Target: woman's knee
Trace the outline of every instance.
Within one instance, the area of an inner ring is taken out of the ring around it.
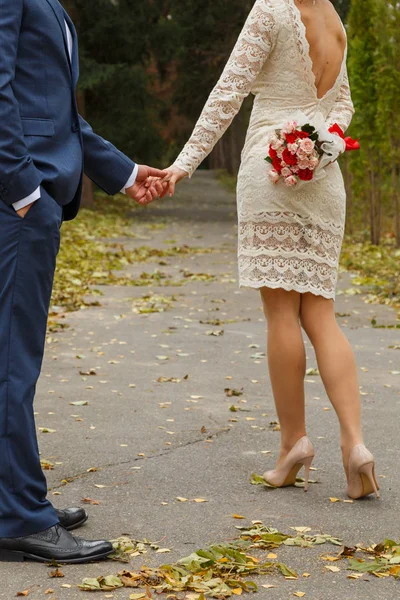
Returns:
[[[263,288],[260,290],[262,299],[264,311],[267,321],[271,322],[276,321],[283,323],[291,321],[299,322],[300,302],[300,295],[296,292],[289,292],[282,289],[277,289]]]
[[[336,323],[333,300],[327,299],[321,296],[316,296],[310,293],[306,293],[301,297],[300,314],[300,321],[304,330],[311,341],[324,331],[326,330],[326,326]]]

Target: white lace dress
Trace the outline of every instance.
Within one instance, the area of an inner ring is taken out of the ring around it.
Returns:
[[[339,257],[344,234],[346,197],[343,179],[339,165],[335,163],[327,168],[327,176],[319,182],[311,182],[297,190],[287,187],[283,184],[273,185],[267,177],[267,165],[264,159],[268,155],[269,137],[275,128],[299,110],[311,117],[318,112],[323,114],[328,124],[338,123],[344,131],[348,128],[354,111],[350,93],[346,67],[347,51],[336,84],[322,98],[318,97],[306,33],[300,12],[293,0],[257,0],[221,77],[209,98],[191,137],[174,164],[191,175],[210,152],[232,122],[246,96],[253,92],[255,100],[240,167],[237,190],[239,229],[239,263],[240,285],[253,288],[280,288],[334,298],[337,282]]]

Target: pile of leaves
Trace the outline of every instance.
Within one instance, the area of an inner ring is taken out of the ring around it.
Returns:
[[[207,548],[199,550],[173,564],[165,564],[157,568],[143,567],[135,572],[125,569],[116,574],[84,579],[78,587],[83,591],[111,591],[120,588],[128,588],[145,591],[132,593],[130,599],[151,598],[153,593],[188,592],[195,598],[201,600],[206,597],[222,599],[258,590],[258,586],[251,578],[262,575],[281,574],[286,580],[296,580],[300,577],[293,569],[276,560],[278,556],[271,551],[283,546],[309,548],[329,544],[342,549],[335,555],[322,555],[320,560],[330,562],[326,569],[337,573],[341,568],[329,564],[334,562],[345,561],[346,569],[352,572],[347,577],[353,579],[360,579],[366,574],[372,574],[378,578],[389,577],[400,578],[400,543],[387,539],[381,544],[366,547],[360,544],[354,548],[342,547],[341,539],[325,534],[311,534],[311,529],[307,527],[294,527],[295,534],[285,534],[266,526],[260,521],[253,521],[251,526],[236,527],[240,532],[240,536],[229,543],[214,544]],[[124,537],[114,541],[115,552],[110,559],[129,563],[132,556],[146,553],[150,548],[158,552],[168,551],[146,540],[140,542]],[[261,551],[268,551],[267,561],[263,561],[260,557]],[[257,557],[251,552],[257,551]]]
[[[375,246],[369,243],[357,242],[347,237],[345,240],[341,257],[341,263],[342,267],[349,271],[355,271],[360,275],[352,280],[352,284],[365,289],[369,292],[368,301],[390,305],[400,310],[400,272],[399,267],[400,253],[400,249],[395,247],[395,243],[392,238],[388,238],[379,246]]]
[[[91,285],[114,283],[119,279],[112,272],[120,270],[132,261],[130,253],[117,240],[122,236],[132,236],[130,229],[132,218],[128,216],[130,207],[127,200],[121,196],[112,199],[99,196],[96,201],[96,206],[95,210],[83,209],[76,220],[64,224],[62,228],[62,241],[57,263],[57,269],[52,300],[52,305],[56,312],[78,310],[84,303],[84,297],[92,292]]]
[[[396,579],[400,579],[400,543],[390,539],[386,539],[383,543],[366,547],[361,545],[357,547],[356,552],[365,556],[360,557],[353,554],[353,558],[349,561],[349,569],[362,574],[372,574],[379,578],[392,576]]]
[[[82,209],[75,220],[64,224],[62,228],[62,241],[58,261],[52,300],[52,317],[63,312],[78,310],[87,304],[84,297],[102,294],[92,286],[111,284],[133,286],[171,285],[178,286],[197,277],[196,275],[183,273],[181,281],[172,281],[164,274],[157,270],[153,273],[144,273],[137,279],[117,273],[129,265],[159,259],[162,265],[164,258],[181,255],[210,253],[213,249],[173,245],[163,250],[145,246],[127,249],[123,242],[128,238],[134,238],[135,215],[131,201],[120,195],[112,199],[100,193],[96,198],[96,207],[92,209]],[[162,225],[149,223],[145,225],[150,229],[157,229]]]
[[[232,542],[213,545],[205,549],[201,549],[171,565],[165,564],[158,568],[145,567],[135,572],[124,570],[115,575],[102,576],[98,578],[86,578],[78,587],[84,591],[109,591],[122,587],[147,589],[146,594],[131,597],[138,598],[151,597],[150,589],[159,592],[194,592],[212,598],[226,598],[246,592],[257,591],[258,586],[250,577],[274,573],[279,573],[288,579],[298,579],[297,573],[285,564],[271,560],[263,561],[249,553],[252,549],[263,550],[275,549],[281,545],[307,547],[328,543],[341,545],[341,541],[328,535],[307,535],[307,528],[296,528],[296,535],[285,535],[275,529],[266,527],[259,521],[253,523],[252,527],[236,527],[241,532],[240,537]],[[125,538],[114,543],[116,552],[110,557],[127,563],[132,555],[137,556],[137,543]]]

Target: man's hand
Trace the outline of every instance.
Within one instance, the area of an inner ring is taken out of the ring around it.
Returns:
[[[126,190],[126,193],[132,198],[142,205],[146,205],[162,195],[166,186],[163,184],[163,180],[167,175],[167,171],[165,171],[142,165],[140,164],[135,184]]]
[[[17,211],[16,211],[19,216],[19,217],[24,218],[29,211],[31,207],[32,207],[35,202],[32,202],[32,203]]]

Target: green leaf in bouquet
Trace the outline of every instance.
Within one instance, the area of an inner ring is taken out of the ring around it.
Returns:
[[[315,127],[310,124],[306,124],[301,127],[301,131],[308,133],[310,136],[316,133]]]
[[[264,159],[264,160],[269,163],[272,164],[272,160],[270,156],[269,156]]]

